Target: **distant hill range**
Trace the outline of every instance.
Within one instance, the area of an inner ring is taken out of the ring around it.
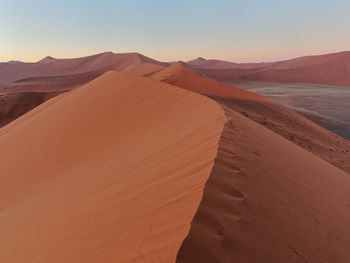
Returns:
[[[324,84],[350,87],[350,51],[322,55],[308,56],[282,61],[266,63],[237,63],[218,60],[207,60],[203,58],[199,58],[187,62],[187,64],[210,77],[223,82],[232,84],[243,81],[273,82],[290,83],[305,83]]]

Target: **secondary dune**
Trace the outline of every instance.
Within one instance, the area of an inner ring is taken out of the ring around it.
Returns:
[[[292,263],[319,262],[337,263],[350,261],[350,228],[348,223],[350,219],[349,207],[350,201],[350,175],[313,155],[289,141],[234,111],[228,107],[224,107],[228,118],[219,145],[218,154],[211,174],[204,190],[203,198],[191,226],[190,232],[181,247],[176,262],[230,263],[234,262],[255,263],[288,262]]]
[[[202,196],[203,188],[212,168],[217,151],[217,146],[226,118],[223,110],[213,101],[200,95],[153,80],[124,73],[109,72],[83,87],[56,97],[38,107],[0,130],[0,215],[1,219],[0,236],[5,237],[0,239],[0,261],[9,263],[70,262],[174,262],[180,245],[189,230],[190,224]]]
[[[267,100],[263,97],[259,95],[255,96],[255,93],[245,93],[246,91],[228,86],[217,82],[200,75],[183,63],[179,63],[156,73],[150,76],[188,90],[194,91],[203,94],[211,94],[208,96],[222,105],[240,113],[246,117],[254,121],[293,142],[294,143],[346,172],[350,174],[350,142],[310,121],[294,111],[272,101]]]
[[[268,100],[267,98],[257,94],[227,85],[221,83],[203,76],[184,63],[182,62],[178,62],[164,69],[153,74],[149,75],[149,77],[171,84],[182,88],[202,94],[207,95],[214,95],[228,97],[251,99],[262,100]]]

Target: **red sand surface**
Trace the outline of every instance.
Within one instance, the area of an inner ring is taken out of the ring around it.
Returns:
[[[180,87],[189,90],[204,94],[216,94],[209,96],[222,105],[238,112],[256,122],[281,135],[294,143],[348,173],[350,173],[350,142],[310,121],[294,111],[274,102],[260,99],[262,96],[257,97],[253,96],[242,96],[241,89],[235,88],[233,91],[230,86],[220,84],[218,87],[218,83],[198,74],[190,69],[186,64],[178,63],[170,67],[151,76]],[[228,94],[226,87],[230,92],[228,97],[221,94]]]
[[[56,97],[8,125],[0,129],[0,209],[1,213],[0,240],[0,262],[12,263],[35,262],[174,262],[178,249],[189,230],[190,224],[201,198],[203,188],[212,168],[225,118],[223,110],[213,101],[197,94],[149,79],[116,72],[109,72],[83,87]]]
[[[0,240],[0,262],[18,263],[63,262],[237,262],[247,263],[266,262],[308,262],[341,263],[350,262],[350,174],[349,143],[297,114],[259,95],[219,83],[202,75],[183,63],[176,63],[167,68],[145,61],[118,69],[150,77],[140,77],[127,73],[109,72],[82,87],[55,97],[0,129],[0,236],[7,237]],[[52,63],[50,58],[39,63]],[[297,60],[298,66],[306,66]]]
[[[209,95],[213,95],[229,97],[250,99],[263,100],[268,100],[268,99],[260,95],[247,91],[227,85],[221,83],[211,79],[205,77],[196,72],[191,68],[182,62],[178,62],[168,67],[149,76],[150,77],[173,85],[192,91],[202,94]]]
[[[347,140],[323,128],[292,110],[272,101],[265,101],[249,100],[226,98],[212,97],[221,104],[235,111],[267,128],[289,140],[299,146],[321,158],[335,166],[350,174],[350,142]]]
[[[249,263],[264,262],[268,263],[275,262],[320,262],[337,263],[350,261],[350,211],[350,175],[322,160],[282,137],[226,107],[227,116],[229,120],[226,124],[219,145],[218,155],[211,174],[205,188],[203,198],[192,224],[190,232],[182,245],[176,262],[220,262],[224,263],[239,262]]]

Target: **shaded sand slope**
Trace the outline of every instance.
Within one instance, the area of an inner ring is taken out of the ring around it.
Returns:
[[[268,100],[267,98],[257,94],[241,89],[226,85],[211,79],[205,77],[200,74],[184,63],[182,62],[178,62],[164,69],[153,74],[149,75],[149,77],[171,84],[182,88],[202,94],[209,95],[214,95],[228,97],[243,98],[247,99]]]
[[[183,243],[178,254],[177,262],[215,262],[226,263],[287,262],[291,263],[320,262],[337,263],[350,261],[350,209],[350,175],[322,160],[282,137],[226,107],[227,116],[230,120],[226,124],[219,145],[219,151],[211,174],[204,190],[204,195],[191,227],[190,233]]]
[[[5,125],[16,119],[27,112],[33,109],[42,103],[53,97],[57,95],[57,93],[36,93],[28,93],[10,94],[0,95],[0,128]]]
[[[292,110],[272,101],[266,101],[246,100],[230,98],[213,97],[216,101],[225,106],[240,113],[244,116],[281,135],[294,143],[328,162],[350,174],[350,142],[347,140],[323,128]]]
[[[220,135],[226,120],[224,112],[215,102],[205,97],[153,80],[116,72],[109,72],[83,87],[56,97],[38,107],[0,130],[0,216],[1,220],[0,231],[0,243],[0,261],[9,263],[70,262],[174,262],[180,245],[189,230],[190,224],[202,196],[202,190],[212,168]]]
[[[262,100],[262,96],[251,93],[241,93],[241,89],[237,88],[233,89],[227,89],[228,85],[224,85],[200,75],[193,71],[185,64],[178,63],[170,67],[156,73],[151,76],[180,87],[200,93],[205,94],[215,94],[219,96],[211,95],[209,96],[221,104],[234,110],[277,133],[301,147],[343,170],[350,173],[350,142],[321,127],[292,110],[272,101]],[[228,97],[221,94],[228,94]]]
[[[83,85],[100,76],[106,72],[106,70],[100,70],[98,71],[68,75],[56,76],[38,77],[34,77],[22,79],[11,83],[0,84],[0,93],[9,93],[32,92],[58,92],[70,90]]]

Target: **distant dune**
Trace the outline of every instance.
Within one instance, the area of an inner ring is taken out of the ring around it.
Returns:
[[[207,95],[214,95],[228,97],[241,98],[250,99],[267,100],[267,98],[257,94],[230,86],[205,77],[188,66],[182,62],[177,62],[170,66],[149,76],[150,77],[182,88],[202,94]]]
[[[6,65],[0,65],[0,100],[7,101],[0,105],[0,116],[4,116],[0,121],[0,127],[17,118],[28,111],[56,95],[74,89],[83,85],[102,75],[109,70],[115,70],[142,75],[148,74],[164,68],[167,64],[149,58],[137,53],[124,53],[118,54],[108,52],[87,57],[68,59],[56,59],[51,57],[47,57],[36,63],[26,63]],[[12,95],[5,95],[3,94],[14,94]]]
[[[208,69],[206,68],[213,69],[242,69],[261,68],[269,65],[273,63],[238,63],[219,60],[211,59],[206,59],[199,57],[199,58],[186,62],[186,63],[192,67],[197,68],[201,68]]]
[[[188,63],[202,72],[215,79],[229,83],[233,83],[239,81],[264,81],[290,83],[305,83],[326,84],[342,86],[350,86],[350,51],[331,54],[301,57],[294,59],[271,63],[265,63],[241,64],[225,62],[215,63],[209,61],[201,60],[201,63],[194,61]]]
[[[6,83],[16,81],[27,78],[42,77],[65,76],[80,74],[84,73],[101,72],[103,73],[109,70],[122,70],[131,65],[135,65],[143,63],[150,63],[162,65],[166,63],[162,63],[144,56],[138,53],[117,53],[108,52],[86,57],[70,59],[56,59],[51,57],[47,57],[35,63],[6,64],[0,66],[0,83]]]

